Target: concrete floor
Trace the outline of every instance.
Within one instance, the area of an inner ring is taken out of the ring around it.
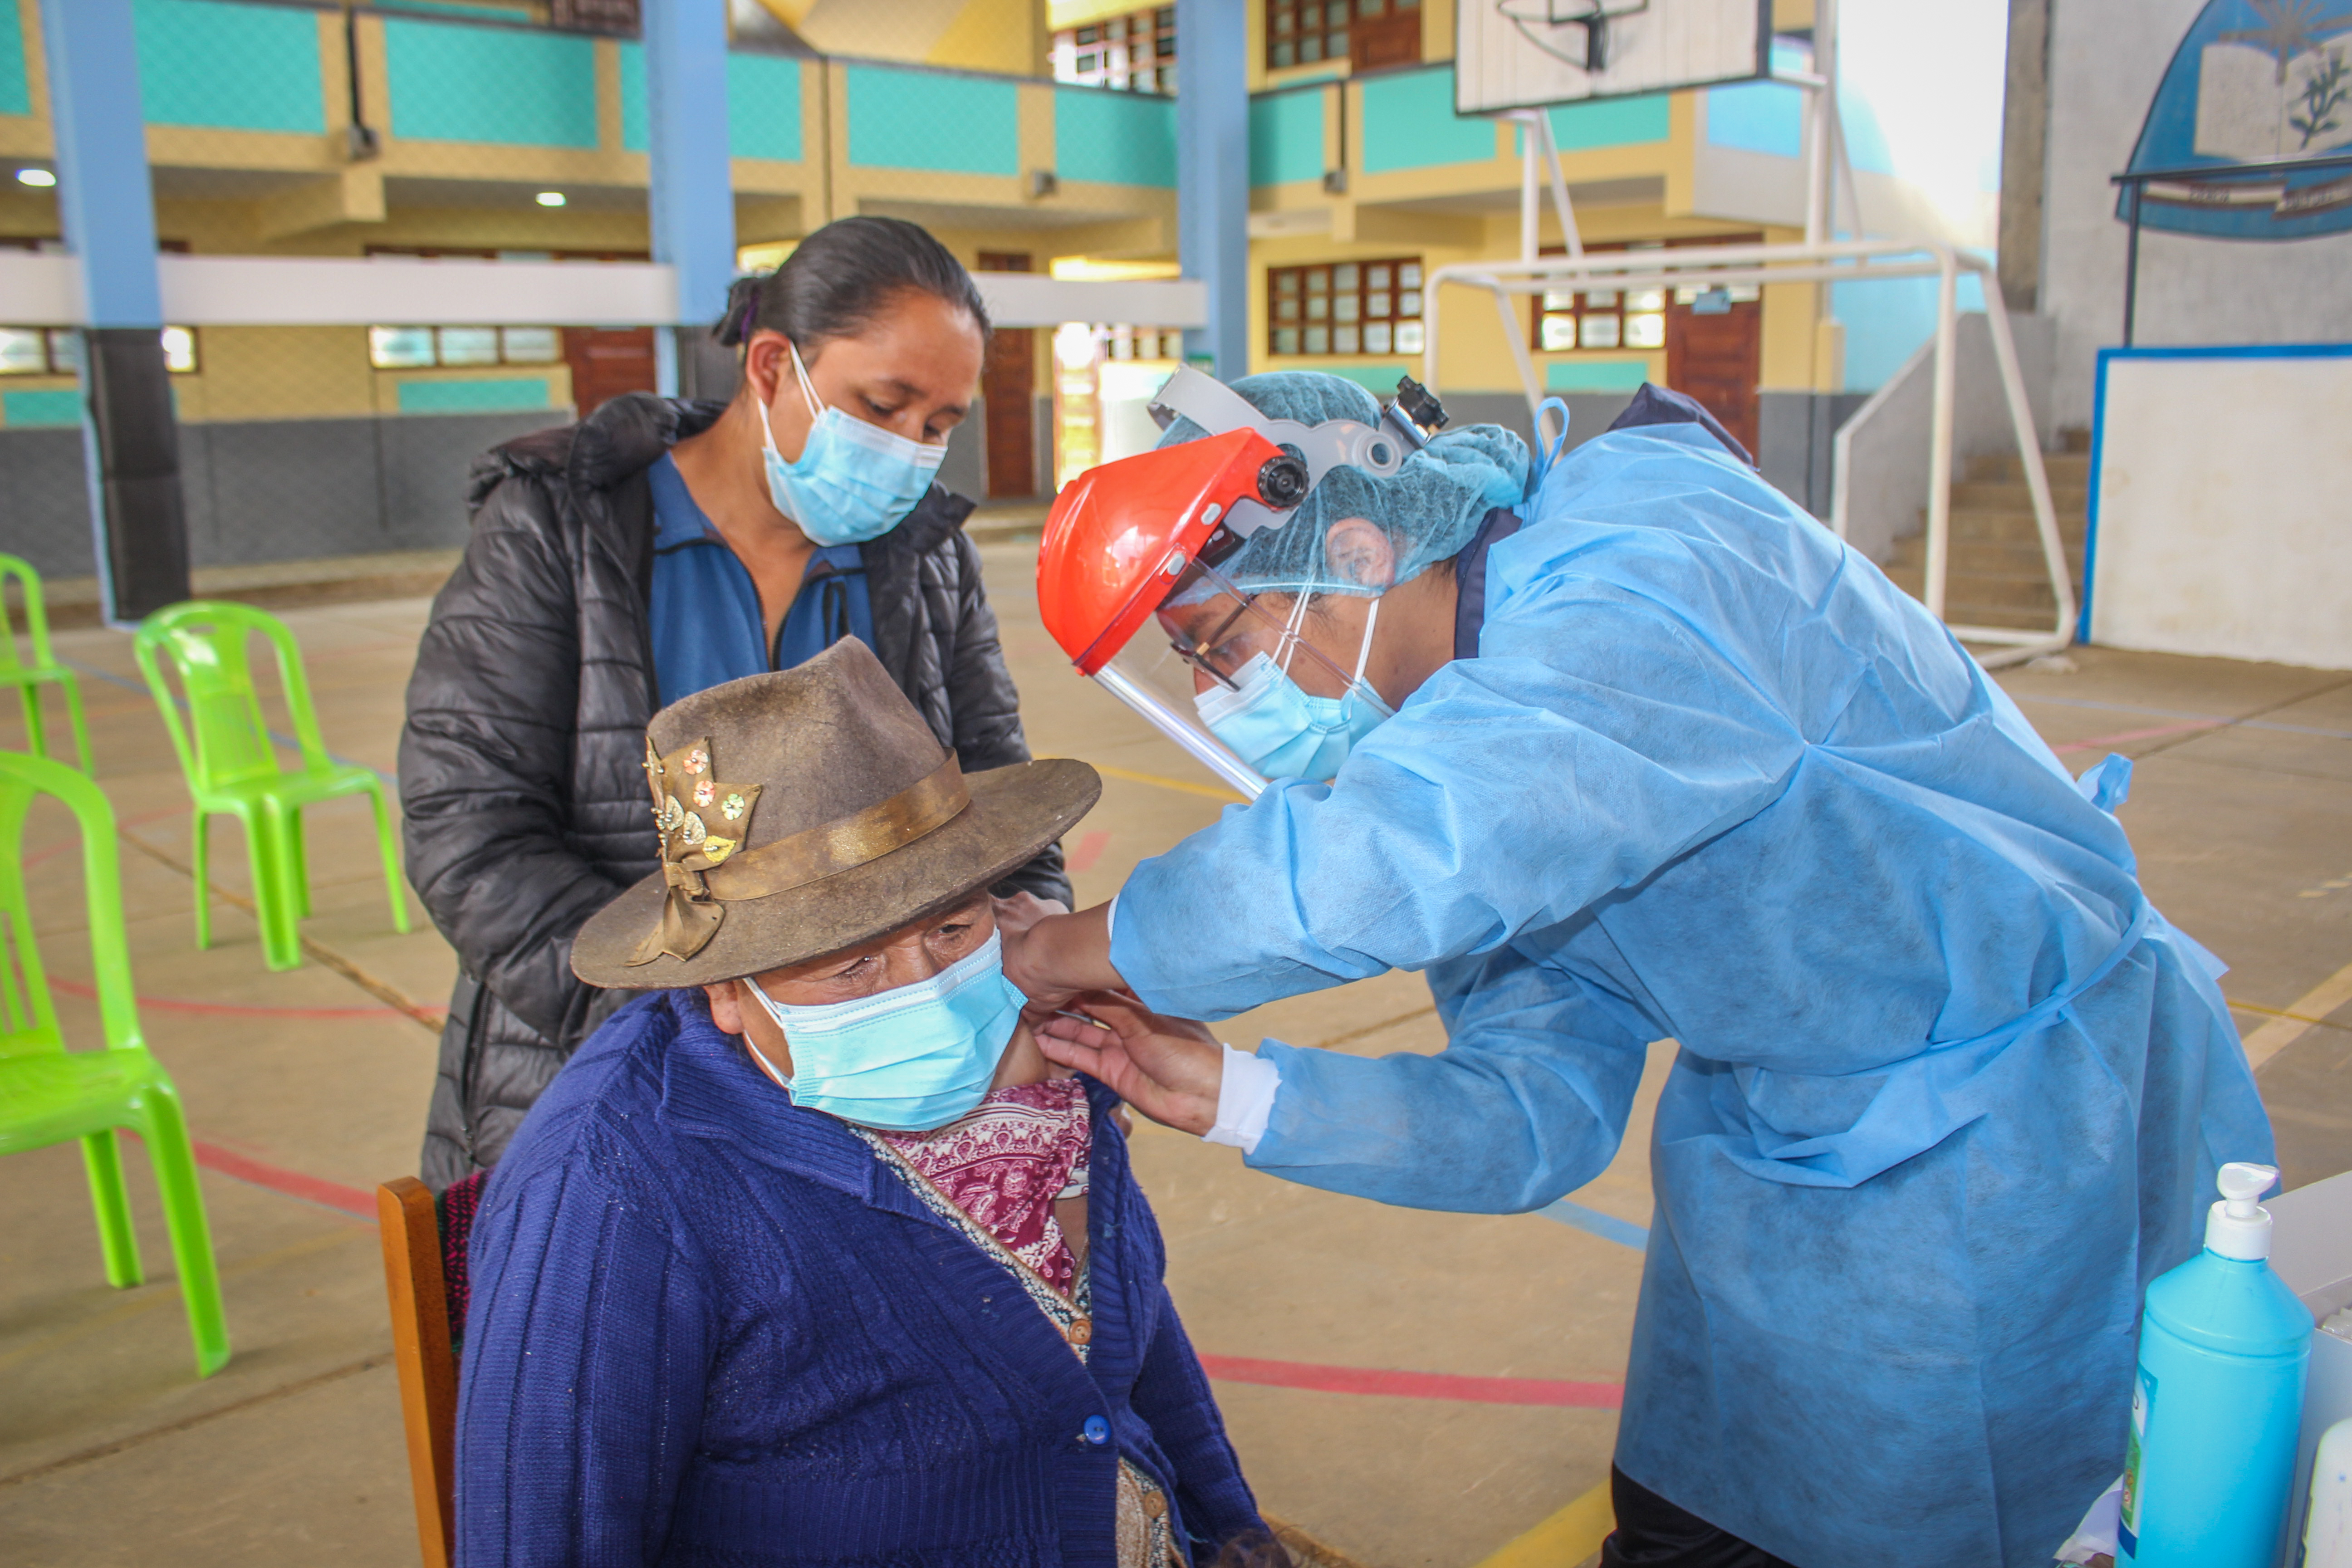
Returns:
[[[298,972],[268,973],[248,918],[219,908],[213,951],[193,949],[186,796],[122,636],[95,629],[61,635],[58,651],[85,668],[100,774],[121,820],[126,905],[148,1039],[178,1081],[198,1141],[237,1353],[218,1376],[196,1382],[150,1178],[135,1149],[129,1160],[151,1283],[118,1293],[103,1284],[79,1158],[69,1146],[11,1158],[0,1222],[0,1561],[12,1564],[405,1565],[418,1561],[369,1194],[378,1179],[413,1170],[452,958],[430,928],[394,935],[362,803],[313,812],[311,957]],[[1671,1047],[1657,1046],[1625,1152],[1557,1215],[1464,1217],[1383,1208],[1254,1176],[1232,1152],[1154,1129],[1139,1135],[1136,1159],[1168,1234],[1172,1284],[1265,1508],[1380,1568],[1577,1562],[1597,1538],[1590,1493],[1605,1479],[1641,1256],[1621,1237],[1647,1222],[1646,1115]],[[2077,672],[2005,675],[2026,711],[2078,769],[2114,749],[2141,760],[2125,817],[2158,903],[2234,967],[2223,984],[2257,1049],[2291,1186],[2352,1166],[2352,675],[2085,649]],[[1035,751],[1087,758],[1106,771],[1104,802],[1068,840],[1081,900],[1107,898],[1132,865],[1213,817],[1223,793],[1121,707],[1070,673],[1035,622],[1024,544],[985,550]],[[390,771],[422,599],[293,611],[330,745],[339,755]],[[1236,1044],[1266,1036],[1365,1054],[1439,1048],[1442,1038],[1419,981],[1398,975],[1274,1006],[1224,1026]],[[77,861],[63,813],[49,809],[27,831],[47,909],[41,935],[68,1027],[94,1038]],[[237,831],[216,826],[215,879],[231,893],[247,886]],[[22,744],[13,711],[0,719],[0,748]]]

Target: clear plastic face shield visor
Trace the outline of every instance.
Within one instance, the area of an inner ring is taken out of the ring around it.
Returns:
[[[1328,469],[1345,463],[1378,476],[1391,475],[1445,418],[1435,400],[1407,380],[1377,425],[1341,419],[1311,426],[1267,417],[1223,384],[1187,367],[1170,379],[1151,410],[1164,426],[1180,414],[1209,432],[1209,439],[1139,454],[1091,470],[1057,497],[1039,559],[1039,602],[1048,630],[1079,667],[1233,788],[1254,800],[1269,779],[1210,730],[1203,708],[1233,734],[1249,727],[1227,721],[1239,709],[1265,708],[1268,697],[1314,716],[1304,745],[1257,756],[1277,776],[1307,776],[1284,763],[1314,748],[1318,736],[1386,708],[1361,677],[1377,621],[1377,599],[1357,649],[1334,653],[1313,592],[1241,588],[1218,568],[1260,529],[1290,525],[1299,503]]]
[[[1321,646],[1333,640],[1314,606],[1324,596],[1311,592],[1255,591],[1240,587],[1213,565],[1196,560],[1183,568],[1150,621],[1097,671],[1095,678],[1243,795],[1254,798],[1269,780],[1209,728],[1209,718],[1256,703],[1269,680],[1285,679],[1308,698],[1370,704],[1383,718],[1388,710],[1362,676],[1376,629],[1379,601],[1374,597],[1351,668]]]

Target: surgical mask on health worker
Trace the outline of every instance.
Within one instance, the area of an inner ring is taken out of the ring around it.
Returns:
[[[1294,593],[1241,591],[1210,571],[1199,588],[1160,610],[1159,622],[1191,668],[1195,706],[1202,723],[1230,750],[1268,778],[1329,782],[1354,747],[1391,716],[1411,692],[1451,658],[1455,587],[1451,571],[1426,572],[1394,586],[1395,550],[1385,531],[1362,518],[1333,522],[1326,535],[1326,559],[1342,582]]]

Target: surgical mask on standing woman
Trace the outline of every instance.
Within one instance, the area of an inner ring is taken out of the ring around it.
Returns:
[[[1372,600],[1353,678],[1347,691],[1338,698],[1316,697],[1301,689],[1287,672],[1311,593],[1298,595],[1279,645],[1280,662],[1260,651],[1234,673],[1233,687],[1216,686],[1194,699],[1200,717],[1214,735],[1245,763],[1267,777],[1329,782],[1357,742],[1394,713],[1363,677],[1381,601]]]
[[[984,946],[926,980],[866,997],[817,1006],[777,1003],[752,979],[741,983],[787,1036],[793,1071],[784,1081],[794,1104],[868,1127],[895,1131],[925,1131],[952,1122],[974,1110],[988,1094],[997,1066],[1017,1026],[1024,996],[1002,975],[1002,936],[992,932]]]
[[[760,404],[767,482],[773,505],[819,547],[861,542],[879,537],[901,521],[927,492],[945,454],[945,445],[917,442],[847,415],[820,400],[795,345],[787,344],[800,390],[814,416],[801,458],[787,463],[775,444],[765,402]]]

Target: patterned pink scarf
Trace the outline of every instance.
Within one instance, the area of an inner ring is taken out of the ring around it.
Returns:
[[[1090,1110],[1081,1082],[1073,1077],[992,1090],[976,1110],[951,1124],[927,1133],[881,1132],[882,1138],[963,1212],[1055,1289],[1067,1294],[1076,1283],[1076,1259],[1053,1210],[1055,1198],[1086,1194],[1091,1129]]]

